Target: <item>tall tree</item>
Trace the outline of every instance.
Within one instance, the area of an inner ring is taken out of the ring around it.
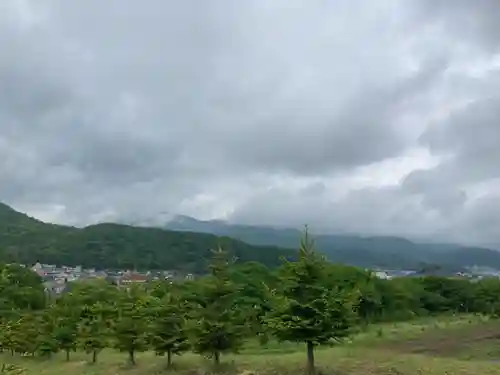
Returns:
[[[167,364],[169,368],[172,364],[172,355],[181,353],[189,349],[188,337],[186,330],[186,311],[181,300],[176,296],[170,293],[160,299],[158,298],[153,308],[151,309],[152,315],[151,335],[150,339],[153,350],[159,355],[167,355]]]
[[[101,351],[109,345],[112,331],[112,321],[116,314],[115,308],[112,303],[107,303],[97,302],[90,306],[86,306],[82,312],[80,322],[78,326],[78,330],[79,346],[88,354],[92,354],[92,363],[96,363],[98,355]]]
[[[27,326],[23,317],[19,316],[16,318],[7,319],[2,322],[1,331],[1,340],[2,348],[10,351],[12,356],[17,352],[27,352],[27,347],[25,331]],[[33,352],[37,349],[33,347],[32,351]]]
[[[228,254],[219,247],[213,254],[209,267],[210,275],[200,280],[197,285],[199,289],[194,302],[194,308],[191,318],[190,332],[194,351],[212,358],[215,365],[219,365],[221,353],[238,350],[241,346],[244,333],[244,328],[239,318],[241,314],[236,303],[237,287],[229,276],[229,266],[234,262],[228,259]]]
[[[50,335],[50,331],[42,318],[40,313],[26,312],[20,318],[12,327],[12,334],[13,350],[18,353],[29,353],[33,355],[37,352],[39,352],[40,344],[43,338]]]
[[[37,333],[32,337],[36,337],[36,348],[39,354],[43,357],[49,358],[55,353],[59,352],[59,346],[54,334],[56,325],[57,324],[56,320],[49,310],[46,310],[36,316],[34,328]]]
[[[147,350],[148,327],[150,317],[148,314],[148,301],[149,297],[139,287],[133,286],[128,290],[122,290],[118,306],[117,319],[114,325],[114,329],[115,347],[121,351],[128,353],[130,365],[136,365],[135,353]]]
[[[45,294],[42,279],[34,272],[30,269],[13,264],[0,264],[0,313],[8,312],[13,309],[26,310],[39,310],[45,308]]]
[[[264,315],[271,309],[266,292],[267,288],[277,285],[278,281],[277,276],[264,265],[256,262],[249,262],[231,267],[231,280],[237,285],[238,293],[235,302],[241,315],[240,318],[247,329],[249,335],[258,336],[261,342],[264,343],[268,341],[268,334],[263,319]]]
[[[71,296],[72,295],[66,295],[70,298],[61,298],[56,305],[53,306],[49,311],[55,321],[54,332],[53,331],[54,337],[57,342],[59,349],[63,350],[66,354],[66,360],[70,361],[70,353],[76,351],[77,346],[78,328],[81,312],[81,308]]]
[[[281,285],[272,294],[273,307],[265,319],[269,327],[279,340],[305,343],[307,352],[307,370],[310,375],[315,375],[314,348],[318,345],[336,343],[350,334],[356,318],[356,314],[353,310],[353,302],[357,297],[350,294],[346,294],[339,289],[329,288],[326,278],[327,262],[314,251],[313,241],[308,237],[307,226],[304,235],[301,241],[298,262],[285,262],[280,273],[281,279]]]

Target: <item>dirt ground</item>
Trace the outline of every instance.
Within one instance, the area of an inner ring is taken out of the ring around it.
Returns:
[[[500,321],[495,321],[491,322],[486,322],[482,324],[454,329],[429,329],[417,338],[401,340],[395,340],[380,344],[380,349],[389,349],[401,353],[424,354],[426,355],[447,357],[460,355],[460,353],[467,353],[482,348],[497,348],[500,355]]]

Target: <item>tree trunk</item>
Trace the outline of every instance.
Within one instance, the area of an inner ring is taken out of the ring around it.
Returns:
[[[94,365],[97,361],[97,352],[98,351],[94,350],[92,356],[92,363],[94,363]]]
[[[135,352],[134,350],[130,350],[129,353],[129,360],[131,365],[134,366],[136,365],[135,358]]]
[[[220,364],[220,353],[219,351],[215,351],[213,356],[214,358],[214,365],[217,366]]]
[[[305,344],[307,344],[307,374],[310,375],[315,375],[315,368],[314,349],[314,344],[309,341]]]
[[[66,350],[66,361],[69,362],[70,360],[70,350]]]
[[[167,351],[167,367],[170,368],[172,364],[172,352],[169,348]]]

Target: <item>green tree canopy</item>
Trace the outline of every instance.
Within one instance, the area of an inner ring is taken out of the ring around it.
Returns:
[[[273,332],[279,340],[305,343],[307,350],[307,367],[309,374],[315,374],[314,348],[318,345],[331,344],[339,341],[350,334],[354,324],[356,315],[353,310],[353,304],[357,297],[352,294],[347,294],[340,288],[327,288],[328,263],[314,251],[313,242],[310,240],[306,229],[299,251],[299,260],[295,262],[286,262],[280,273],[280,286],[276,289],[271,298],[275,304],[267,317],[267,323]]]

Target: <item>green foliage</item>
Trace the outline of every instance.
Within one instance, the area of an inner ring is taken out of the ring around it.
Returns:
[[[267,294],[267,289],[275,287],[279,281],[277,274],[269,269],[265,266],[256,262],[250,262],[240,265],[236,265],[230,269],[230,278],[238,288],[234,303],[237,307],[237,311],[241,313],[240,317],[241,323],[248,330],[248,334],[258,336],[263,344],[267,341],[269,334],[267,327],[264,322],[264,316],[271,310],[272,306]]]
[[[110,341],[112,336],[112,323],[116,313],[114,306],[107,302],[96,301],[91,305],[86,305],[82,311],[80,321],[78,325],[78,332],[79,346],[88,354],[92,353],[92,363],[96,363],[99,352],[110,345]]]
[[[197,285],[198,296],[194,301],[194,308],[190,316],[191,320],[190,329],[193,350],[212,358],[215,364],[219,365],[221,353],[238,350],[242,346],[245,330],[241,321],[236,300],[238,293],[237,285],[230,278],[228,254],[220,249],[213,251],[212,261],[209,267],[211,273]]]
[[[369,267],[378,266],[390,269],[414,269],[425,263],[432,263],[447,267],[448,271],[455,272],[462,270],[466,266],[475,265],[492,267],[500,269],[500,253],[493,249],[463,246],[451,244],[434,244],[416,243],[400,237],[377,236],[339,235],[324,234],[315,236],[315,245],[317,250],[325,254],[330,262],[351,264],[360,267]],[[277,228],[265,226],[230,224],[216,220],[212,221],[201,221],[185,216],[182,221],[174,221],[166,225],[166,229],[210,233],[220,236],[232,237],[253,245],[272,245],[284,248],[295,248],[299,242],[302,235],[300,230],[288,228]]]
[[[314,349],[319,345],[339,343],[354,330],[373,322],[405,320],[424,315],[468,312],[500,317],[500,280],[491,278],[477,282],[436,276],[411,277],[381,280],[368,271],[350,266],[329,263],[314,251],[313,243],[305,233],[296,261],[287,260],[276,270],[258,262],[235,262],[234,255],[239,253],[229,246],[227,252],[220,250],[211,253],[212,260],[207,268],[200,257],[190,267],[209,270],[208,274],[195,280],[174,282],[158,281],[151,284],[124,289],[103,280],[71,282],[71,290],[50,303],[45,298],[42,280],[33,271],[14,265],[0,265],[0,348],[15,355],[30,355],[48,358],[59,350],[68,354],[77,349],[87,352],[95,363],[101,350],[112,347],[126,353],[131,363],[135,364],[135,353],[148,350],[167,356],[167,363],[171,364],[172,356],[188,350],[210,357],[218,364],[222,353],[238,350],[246,339],[257,339],[263,342],[271,338],[306,344],[310,372],[314,372]],[[115,234],[123,229],[115,228],[108,232],[100,227],[98,245],[116,240]],[[72,230],[54,226],[46,230],[54,234],[67,229],[65,241],[75,237]],[[143,248],[145,263],[158,261]],[[169,251],[167,246],[162,249],[161,259],[167,259]],[[36,228],[46,228],[44,224],[27,220]],[[192,234],[186,234],[185,241],[190,242]],[[163,234],[158,234],[158,242],[164,241]],[[198,255],[209,252],[201,249]]]
[[[76,351],[77,347],[78,333],[78,328],[82,313],[82,309],[83,305],[79,303],[81,299],[79,295],[70,293],[63,296],[56,301],[56,304],[51,306],[48,311],[55,324],[53,335],[59,349],[65,351],[67,361],[70,361],[70,353]]]
[[[42,357],[49,358],[55,353],[59,351],[59,343],[55,336],[57,327],[56,317],[52,315],[50,309],[36,315],[35,319],[33,320],[34,326],[29,328],[39,331],[30,338],[36,337],[36,350]]]
[[[64,295],[58,300],[57,307],[54,311],[61,321],[61,326],[65,330],[57,329],[56,332],[60,348],[64,350],[68,353],[78,347],[82,349],[87,353],[92,355],[92,362],[95,363],[98,355],[101,350],[111,345],[112,331],[112,326],[117,314],[117,305],[119,297],[119,292],[116,287],[103,280],[94,280],[85,282],[76,282],[72,284],[72,288],[70,293]],[[61,339],[66,340],[65,346],[61,343]]]
[[[152,322],[150,329],[150,341],[152,348],[158,356],[167,354],[167,365],[170,367],[172,363],[172,354],[180,354],[190,348],[186,329],[186,307],[178,297],[172,294],[169,294],[160,299],[155,298],[151,311]]]
[[[14,264],[0,264],[0,315],[5,316],[13,311],[26,309],[33,310],[43,309],[45,305],[45,294],[41,278],[31,270]]]
[[[315,372],[314,357],[314,347],[318,345],[327,344],[338,342],[349,335],[355,323],[355,313],[353,307],[354,295],[345,293],[339,288],[331,289],[327,287],[328,263],[314,251],[313,243],[308,239],[307,229],[301,243],[298,262],[286,262],[280,274],[281,285],[271,297],[274,303],[266,318],[267,324],[279,340],[305,343],[307,347],[308,361],[308,369],[311,374]]]
[[[147,350],[149,321],[149,298],[138,288],[132,287],[131,289],[123,290],[119,295],[117,320],[113,326],[114,330],[115,348],[121,351],[129,353],[129,361],[131,365],[135,365],[135,353]]]
[[[0,261],[17,263],[32,264],[38,260],[44,263],[81,265],[85,267],[132,269],[174,269],[194,273],[201,273],[206,271],[205,259],[210,257],[210,249],[221,245],[241,262],[255,260],[270,266],[279,266],[281,256],[292,258],[296,256],[295,251],[271,246],[254,246],[231,238],[199,233],[170,231],[154,228],[146,228],[115,224],[101,224],[89,226],[82,229],[78,228],[46,224],[18,212],[0,203]]]
[[[12,329],[11,334],[12,346],[10,349],[17,353],[28,353],[33,354],[37,352],[41,353],[39,345],[44,339],[47,334],[47,325],[42,323],[41,314],[30,312],[26,312],[21,316],[19,320],[15,321],[11,327]]]
[[[117,300],[118,296],[118,291],[115,286],[102,279],[95,279],[93,280],[87,280],[83,282],[75,282],[71,283],[71,292],[64,295],[63,299],[67,299],[69,303],[80,306],[90,306],[96,303],[109,303]]]
[[[500,309],[500,302],[499,298],[500,294],[500,282],[495,278],[487,278],[478,282],[475,287],[473,292],[475,297],[472,303],[474,308],[470,311],[479,311],[495,316],[497,316]]]
[[[209,249],[220,245],[237,257],[240,262],[257,261],[271,267],[278,266],[282,256],[296,260],[296,251],[291,250],[299,240],[301,232],[293,229],[279,229],[255,226],[232,225],[210,222],[198,222],[194,225],[172,224],[169,231],[156,228],[143,228],[114,224],[98,224],[81,229],[77,228],[43,223],[0,203],[0,262],[32,264],[37,260],[47,263],[83,265],[89,267],[155,269],[176,269],[196,273],[206,271],[203,259],[210,256]],[[332,262],[347,263],[362,267],[370,267],[377,265],[389,268],[414,268],[424,261],[447,266],[449,270],[457,271],[468,265],[473,264],[500,268],[500,254],[496,250],[481,248],[471,248],[455,245],[418,244],[398,237],[373,237],[326,235],[318,235],[316,243],[317,249],[325,253]]]

